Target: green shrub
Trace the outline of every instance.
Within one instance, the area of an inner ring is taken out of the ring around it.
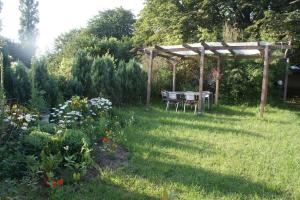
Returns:
[[[109,97],[112,101],[113,102],[117,102],[118,100],[118,95],[117,97],[118,91],[118,86],[115,74],[115,66],[113,57],[109,56],[110,55],[105,55],[105,56],[95,59],[92,65],[92,69],[91,73],[92,79],[92,83],[95,90],[96,95],[107,97]]]
[[[55,124],[51,124],[44,122],[40,122],[38,127],[40,131],[48,133],[53,135],[56,134],[57,129]]]
[[[75,56],[74,62],[72,68],[72,74],[74,79],[78,81],[82,85],[83,89],[83,95],[86,97],[91,97],[93,94],[93,89],[92,85],[91,74],[92,58],[87,55],[88,54],[82,51],[79,51]]]
[[[47,64],[47,60],[44,58],[40,58],[42,59],[36,60],[34,61],[32,65],[31,75],[32,81],[32,85],[33,89],[37,90],[37,94],[41,95],[45,101],[46,101],[48,106],[54,106],[56,105],[59,98],[59,93],[58,86],[57,82],[54,77],[53,77],[48,73]]]
[[[83,146],[85,143],[89,144],[89,140],[88,138],[82,131],[73,129],[70,129],[66,130],[62,139],[62,143],[63,147],[67,147],[68,149],[68,154],[80,154]]]
[[[52,135],[46,132],[39,131],[37,130],[33,130],[29,135],[25,136],[24,140],[24,144],[28,153],[33,153],[31,154],[39,155],[42,150],[52,141]]]
[[[146,73],[142,70],[140,64],[138,63],[134,60],[130,60],[127,64],[123,61],[119,62],[119,63],[116,74],[118,82],[119,88],[118,98],[121,102],[122,103],[128,104],[140,102],[140,103],[145,99],[146,93],[146,83],[147,77]]]

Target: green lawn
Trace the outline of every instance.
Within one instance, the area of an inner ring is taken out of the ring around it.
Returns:
[[[193,115],[191,110],[187,113],[170,111],[166,112],[162,106],[152,106],[148,112],[143,108],[128,108],[122,112],[129,117],[133,112],[136,122],[125,130],[126,140],[123,145],[131,152],[128,165],[115,171],[105,171],[93,181],[76,187],[65,187],[63,191],[58,191],[51,196],[54,199],[98,199],[160,199],[164,190],[180,199],[300,199],[300,115],[296,108],[283,109],[272,107],[267,107],[267,113],[264,119],[258,118],[258,107],[247,107],[221,106],[200,117]]]

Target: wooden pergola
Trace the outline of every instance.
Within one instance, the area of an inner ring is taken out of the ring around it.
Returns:
[[[183,59],[192,59],[199,62],[199,94],[202,94],[205,64],[206,57],[217,59],[217,71],[220,72],[221,64],[221,59],[241,59],[246,58],[255,59],[260,58],[264,59],[262,88],[260,107],[260,116],[263,117],[265,107],[267,100],[268,86],[269,66],[271,57],[274,58],[278,58],[278,56],[272,56],[272,52],[278,49],[285,50],[285,54],[280,56],[281,58],[285,58],[287,62],[286,76],[284,86],[284,100],[286,100],[287,86],[287,74],[289,62],[288,54],[288,50],[292,48],[291,43],[277,42],[278,43],[262,42],[237,42],[233,43],[219,42],[200,42],[200,43],[176,45],[170,46],[155,46],[151,48],[146,48],[142,51],[149,56],[150,60],[148,70],[147,95],[147,106],[150,106],[153,61],[155,57],[162,57],[167,59],[172,64],[173,70],[173,92],[176,88],[176,65]],[[221,76],[217,75],[216,79],[215,104],[218,104],[220,83],[219,82]],[[199,98],[198,103],[198,109],[199,113],[202,113],[202,98]]]

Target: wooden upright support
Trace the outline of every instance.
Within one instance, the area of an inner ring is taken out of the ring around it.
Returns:
[[[152,77],[152,71],[153,65],[154,53],[152,49],[150,52],[149,58],[150,56],[150,59],[148,69],[148,74],[147,89],[147,100],[146,105],[149,106],[150,104],[151,93]]]
[[[270,53],[269,46],[267,45],[264,50],[264,64],[263,73],[262,90],[261,96],[260,109],[260,116],[263,117],[267,100],[268,88],[268,84],[269,66],[269,59]]]
[[[287,92],[288,82],[288,78],[290,62],[289,55],[289,49],[286,49],[285,53],[286,63],[285,79],[284,82],[284,89],[283,100],[286,101],[287,97]],[[291,41],[290,40],[288,44],[289,46],[291,45]]]
[[[172,91],[175,91],[176,89],[176,67],[177,63],[176,62],[172,62],[173,72],[173,78]]]
[[[220,79],[220,72],[221,68],[220,70],[221,61],[221,57],[219,56],[217,59],[217,73],[218,71],[217,75],[216,80],[215,97],[215,105],[218,105],[219,95]]]
[[[286,67],[285,76],[284,85],[284,89],[283,100],[286,101],[287,99],[287,93],[288,79],[289,69],[290,61],[288,57],[286,60]]]
[[[198,112],[201,113],[202,113],[204,108],[203,109],[203,104],[202,100],[203,101],[202,97],[203,87],[204,72],[205,58],[205,48],[203,45],[201,48],[200,57],[199,68],[200,66],[199,82],[199,91],[198,108]]]

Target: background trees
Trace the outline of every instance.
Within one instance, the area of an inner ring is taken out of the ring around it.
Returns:
[[[36,40],[38,33],[37,26],[36,28],[38,21],[39,23],[38,8],[38,2],[35,0],[20,0],[20,4],[19,9],[21,13],[20,22],[20,26],[19,35],[22,47],[23,47],[23,54],[25,54],[25,56],[24,63],[28,66],[30,66],[30,63],[32,58],[35,54],[36,46]]]
[[[131,37],[133,32],[133,25],[135,21],[134,15],[131,11],[123,9],[121,6],[120,8],[112,9],[104,11],[101,11],[88,22],[87,30],[89,34],[91,34],[99,38],[108,37],[113,37],[118,39],[122,39],[124,37]]]
[[[141,11],[140,16],[135,25],[135,31],[134,38],[137,43],[147,44],[162,43],[167,44],[183,42],[196,42],[203,39],[209,40],[216,39],[220,40],[224,39],[231,40],[242,40],[255,39],[274,40],[291,39],[296,37],[295,32],[300,32],[294,26],[299,23],[299,2],[292,3],[288,0],[279,1],[275,0],[266,0],[262,1],[250,0],[206,0],[198,1],[190,0],[176,1],[147,0],[144,9]]]

